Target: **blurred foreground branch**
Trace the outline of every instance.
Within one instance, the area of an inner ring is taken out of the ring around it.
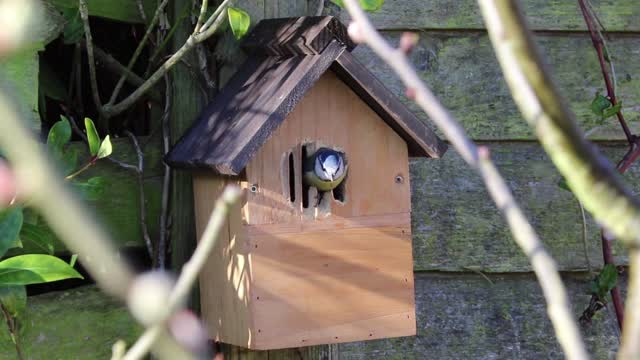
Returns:
[[[401,40],[399,49],[392,48],[377,32],[355,0],[343,0],[354,22],[349,27],[349,33],[355,42],[365,42],[393,69],[402,80],[407,88],[407,95],[415,101],[441,130],[466,162],[481,175],[490,194],[507,221],[516,242],[528,258],[541,286],[548,305],[548,313],[554,327],[556,335],[568,359],[584,359],[588,358],[565,288],[553,259],[548,253],[515,201],[507,185],[489,158],[488,150],[484,148],[478,149],[455,119],[439,102],[418,76],[406,56],[406,52],[410,51],[417,41],[417,36],[405,33]]]
[[[629,289],[621,348],[618,358],[625,359],[638,358],[640,354],[640,316],[639,312],[640,294],[640,203],[620,180],[613,165],[606,160],[585,138],[576,124],[574,116],[562,102],[560,95],[544,68],[523,15],[515,1],[501,1],[481,0],[479,2],[492,43],[513,97],[524,117],[534,129],[540,141],[576,196],[602,225],[630,248],[630,272]]]

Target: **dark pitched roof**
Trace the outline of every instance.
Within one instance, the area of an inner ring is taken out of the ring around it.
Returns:
[[[343,25],[333,17],[305,17],[286,19],[262,20],[249,35],[243,46],[251,55],[213,101],[207,106],[193,126],[178,142],[165,159],[173,167],[206,168],[225,175],[239,175],[251,158],[267,140],[324,72],[330,68],[393,129],[407,142],[410,156],[439,157],[446,151],[446,145],[392,94],[362,65],[349,52],[353,47]]]

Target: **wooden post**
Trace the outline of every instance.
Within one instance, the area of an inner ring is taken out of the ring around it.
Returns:
[[[170,231],[171,266],[174,271],[178,272],[191,255],[196,245],[192,183],[191,175],[186,172],[174,171],[172,177],[170,222],[171,226]],[[171,75],[172,91],[172,104],[170,120],[171,139],[173,144],[186,131],[197,117],[204,105],[205,99],[192,72],[183,62],[176,65]],[[185,17],[179,25],[172,39],[172,47],[175,52],[187,39],[193,28],[189,17]],[[175,0],[169,8],[174,24],[186,5],[191,8],[192,0]],[[195,311],[199,311],[198,291],[196,287],[188,305]],[[198,68],[196,54],[193,52],[184,57],[184,61],[191,65],[193,70]]]

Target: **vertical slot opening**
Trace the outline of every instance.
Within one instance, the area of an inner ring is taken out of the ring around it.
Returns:
[[[346,182],[346,177],[337,187],[333,189],[333,198],[337,201],[342,202],[340,203],[345,203]]]
[[[295,177],[294,158],[293,153],[289,153],[288,157],[289,175],[289,198],[291,203],[295,202],[296,198],[295,188],[296,183],[295,182]]]
[[[309,186],[304,182],[306,181],[302,181],[302,204],[305,209],[309,208],[309,194],[310,186]],[[307,159],[308,154],[307,151],[307,146],[308,145],[304,144],[301,147],[301,158],[302,160],[300,165],[302,169],[302,173],[303,175],[305,170],[304,168],[304,164]]]

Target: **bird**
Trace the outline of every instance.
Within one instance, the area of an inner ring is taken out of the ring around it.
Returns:
[[[323,147],[318,149],[315,153],[304,160],[304,172],[303,177],[305,185],[315,187],[322,192],[330,191],[340,185],[347,175],[348,166],[345,160],[344,154],[335,150]]]

